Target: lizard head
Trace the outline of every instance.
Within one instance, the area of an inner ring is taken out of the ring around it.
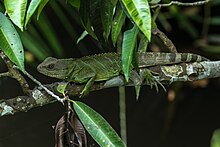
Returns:
[[[42,63],[38,65],[37,70],[41,73],[47,76],[48,76],[60,79],[65,79],[71,67],[71,64],[68,62],[71,60],[63,59],[58,59],[51,57],[49,57],[45,59]]]

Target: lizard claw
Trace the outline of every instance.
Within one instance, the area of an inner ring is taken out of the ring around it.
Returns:
[[[144,73],[144,74],[146,82],[146,83],[150,85],[150,86],[152,90],[153,86],[155,86],[157,93],[159,91],[158,86],[158,84],[162,87],[165,92],[166,90],[162,83],[152,75],[152,71],[148,70]]]

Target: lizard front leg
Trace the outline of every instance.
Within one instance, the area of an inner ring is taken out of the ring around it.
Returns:
[[[92,75],[90,79],[88,81],[80,94],[80,98],[85,96],[88,95],[89,92],[91,87],[94,83],[96,75],[95,73],[94,75]]]

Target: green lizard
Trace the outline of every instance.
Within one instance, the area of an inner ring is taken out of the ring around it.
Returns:
[[[39,72],[43,74],[48,76],[53,77],[67,81],[72,82],[83,84],[86,84],[84,88],[81,93],[81,96],[88,94],[90,88],[95,81],[103,81],[108,80],[123,73],[122,71],[121,54],[113,53],[105,53],[103,54],[93,55],[80,58],[58,59],[51,57],[46,58],[37,68]],[[138,60],[139,68],[143,68],[151,66],[160,65],[166,65],[179,63],[186,62],[198,62],[208,60],[205,58],[195,54],[185,53],[161,53],[147,52],[145,53],[138,53]],[[137,80],[137,77],[133,77],[133,79],[131,75],[131,80]],[[150,79],[145,79],[148,80]]]

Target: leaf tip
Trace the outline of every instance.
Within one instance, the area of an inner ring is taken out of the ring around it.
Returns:
[[[129,80],[129,76],[128,72],[126,72],[124,73],[126,82],[130,81]]]

